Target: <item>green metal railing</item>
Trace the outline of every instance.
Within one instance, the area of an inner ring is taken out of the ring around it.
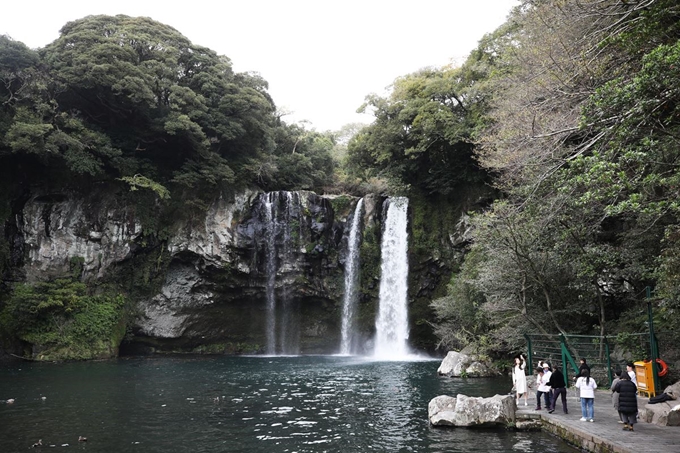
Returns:
[[[535,334],[526,335],[529,365],[532,371],[537,367],[539,361],[547,361],[552,364],[559,363],[563,373],[568,382],[569,376],[577,376],[579,371],[579,362],[581,358],[585,358],[591,370],[591,375],[599,382],[613,382],[613,373],[615,366],[625,370],[625,364],[620,361],[612,360],[610,339],[606,336],[572,335],[555,334],[551,335]],[[640,360],[651,357],[652,361],[655,385],[658,390],[659,386],[655,359],[658,358],[658,343],[656,337],[645,332],[641,333],[626,334],[628,340],[637,343],[640,348],[640,352],[645,351]],[[640,346],[644,342],[644,347]]]
[[[576,362],[585,357],[591,369],[591,375],[600,380],[606,378],[611,385],[613,378],[613,372],[610,346],[610,342],[607,336],[570,335],[556,334],[552,335],[533,334],[524,336],[527,341],[529,365],[533,372],[540,360],[546,360],[551,363],[560,362],[566,380],[571,370],[574,375],[578,374],[579,366]],[[658,367],[656,362],[659,357],[658,341],[654,329],[652,308],[651,287],[645,288],[648,318],[648,332],[624,334],[627,339],[638,343],[639,352],[643,356],[638,359],[651,359],[654,384],[654,389],[659,389]],[[640,347],[640,343],[645,343],[644,347]],[[617,362],[617,366],[626,366]]]
[[[532,369],[536,368],[539,361],[547,361],[554,364],[559,363],[567,381],[571,375],[576,376],[579,371],[579,362],[581,358],[586,358],[593,377],[601,381],[605,379],[611,384],[613,376],[609,341],[607,337],[582,335],[567,335],[559,334],[551,335],[534,334],[525,336],[527,342],[530,364]]]

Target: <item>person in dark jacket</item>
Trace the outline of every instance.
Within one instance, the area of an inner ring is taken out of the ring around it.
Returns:
[[[622,373],[619,381],[614,388],[613,391],[619,393],[619,414],[624,423],[623,431],[634,431],[633,425],[636,423],[636,416],[638,411],[636,391],[637,393],[637,387],[630,379],[627,373]]]
[[[574,381],[576,381],[577,380],[579,376],[583,376],[583,371],[586,370],[589,374],[590,372],[590,367],[587,363],[587,362],[586,358],[581,358],[580,361],[579,369],[578,370],[578,374],[573,377]]]
[[[557,366],[555,366],[553,371],[547,384],[551,387],[552,391],[551,405],[549,409],[549,413],[553,413],[555,410],[555,406],[558,396],[561,395],[561,400],[563,408],[564,413],[567,414],[568,412],[567,408],[566,393],[566,383],[565,379],[563,375]]]

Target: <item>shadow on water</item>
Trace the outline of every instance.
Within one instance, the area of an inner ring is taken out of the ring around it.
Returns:
[[[480,379],[450,379],[437,376],[438,360],[389,362],[349,356],[183,357],[130,358],[111,361],[56,364],[20,363],[0,368],[0,400],[15,398],[14,404],[0,404],[0,452],[24,451],[40,438],[45,446],[69,444],[69,448],[94,452],[361,452],[365,451],[390,452],[575,452],[559,439],[541,433],[518,433],[502,430],[434,429],[427,423],[427,404],[439,394],[488,396],[508,390],[508,378]],[[87,442],[78,442],[78,436],[88,437]]]

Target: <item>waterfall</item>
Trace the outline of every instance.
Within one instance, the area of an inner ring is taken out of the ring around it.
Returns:
[[[265,224],[265,262],[266,284],[266,342],[265,351],[267,355],[284,354],[297,354],[299,350],[299,327],[298,314],[289,292],[287,283],[280,285],[280,301],[276,298],[277,274],[284,276],[293,269],[294,254],[292,245],[295,239],[291,233],[291,227],[300,224],[301,203],[299,193],[282,191],[262,194],[261,199],[262,216]],[[280,247],[276,241],[281,241]]]
[[[285,284],[282,288],[281,295],[280,312],[279,341],[281,352],[288,355],[299,353],[299,328],[298,321],[295,315],[295,308],[290,294],[289,285]],[[301,205],[299,192],[282,192],[285,196],[285,209],[283,213],[283,240],[281,253],[282,259],[281,265],[286,272],[293,258],[293,251],[294,247],[291,247],[294,239],[291,233],[291,227],[300,222],[293,222],[301,210]]]
[[[376,338],[374,355],[378,358],[385,359],[398,359],[407,357],[409,353],[407,342],[408,338],[408,322],[407,303],[408,281],[408,262],[407,249],[408,245],[407,222],[408,198],[402,197],[392,197],[387,200],[388,205],[381,247],[381,277],[379,295],[379,310],[376,322]]]
[[[363,206],[363,198],[358,201],[355,208],[348,240],[348,249],[345,267],[345,290],[343,302],[341,338],[341,346],[340,353],[346,355],[352,353],[352,337],[354,330],[354,318],[357,300],[357,286],[359,278],[359,247],[361,239],[360,230],[361,215]]]
[[[265,243],[266,257],[266,317],[266,354],[271,355],[276,353],[275,332],[276,308],[275,287],[277,266],[276,261],[276,205],[275,192],[263,194],[262,205],[264,209],[266,224],[266,239]]]

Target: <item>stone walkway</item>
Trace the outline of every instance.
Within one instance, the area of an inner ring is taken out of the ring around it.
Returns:
[[[570,390],[567,400],[568,414],[564,414],[559,399],[554,413],[550,414],[544,409],[540,411],[534,411],[536,401],[535,394],[529,398],[529,406],[525,407],[522,400],[516,414],[518,420],[540,418],[543,422],[543,429],[559,436],[571,443],[591,452],[634,453],[680,453],[680,427],[670,427],[640,422],[634,426],[635,432],[622,431],[623,425],[618,423],[619,417],[611,402],[611,391],[597,391],[594,406],[594,422],[588,422],[580,421],[581,415],[580,403]],[[649,399],[638,397],[638,408],[642,409],[647,403]]]

